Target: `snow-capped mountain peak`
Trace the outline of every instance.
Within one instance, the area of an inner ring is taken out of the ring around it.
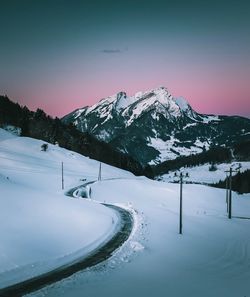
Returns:
[[[193,120],[196,116],[196,113],[192,109],[188,103],[182,98],[174,98],[166,87],[161,86],[150,90],[142,92],[137,92],[134,96],[129,96],[123,91],[117,93],[111,96],[104,98],[92,106],[79,109],[64,118],[67,120],[68,116],[72,122],[78,126],[80,125],[80,130],[93,132],[101,129],[101,134],[97,137],[106,140],[110,137],[110,132],[105,131],[100,127],[106,123],[115,120],[116,124],[122,122],[125,127],[128,127],[140,118],[147,114],[155,121],[159,121],[159,117],[163,117],[171,122],[175,122],[178,118],[189,117]]]
[[[175,98],[175,101],[178,106],[179,106],[181,110],[185,111],[190,108],[190,106],[185,98],[181,97],[177,97],[179,98]]]
[[[63,121],[67,123],[73,122],[81,132],[89,132],[100,140],[104,141],[122,152],[128,153],[142,164],[153,164],[178,157],[201,152],[213,145],[221,144],[225,145],[229,141],[238,141],[240,129],[245,128],[248,124],[240,120],[238,124],[237,119],[227,120],[227,117],[220,117],[212,115],[206,115],[197,113],[183,97],[173,97],[166,87],[158,87],[147,91],[139,92],[132,96],[127,95],[124,91],[103,99],[92,107],[88,107],[75,111],[63,118]],[[231,124],[234,120],[236,124]]]
[[[134,96],[128,97],[126,93],[124,92],[118,92],[116,96],[115,108],[118,112],[125,109],[126,108],[135,102],[138,98]]]
[[[86,107],[75,111],[74,115],[75,119],[82,115],[82,116],[86,116],[92,113],[98,114],[101,119],[106,117],[111,118],[111,114],[121,114],[121,115],[127,123],[126,126],[130,125],[136,119],[141,116],[145,112],[151,111],[152,113],[156,113],[161,114],[165,117],[172,118],[178,117],[183,115],[187,109],[191,110],[192,110],[190,106],[186,103],[187,108],[184,108],[184,98],[181,103],[179,99],[175,99],[165,87],[160,87],[144,92],[138,92],[133,96],[129,96],[123,91],[117,93],[111,96],[104,98],[97,103],[90,107]]]
[[[170,120],[173,121],[178,117],[182,117],[184,114],[193,118],[195,117],[195,113],[187,102],[183,99],[175,99],[168,90],[164,87],[159,87],[149,91],[136,93],[132,98],[135,100],[130,100],[131,104],[126,107],[122,113],[122,114],[126,119],[126,127],[132,124],[134,120],[138,118],[147,112],[151,113],[153,118],[156,119],[158,114]]]
[[[186,115],[193,118],[195,113],[185,99],[181,97],[179,98],[174,98],[168,90],[167,88],[161,86],[151,90],[143,92],[137,92],[134,96],[129,96],[123,91],[117,93],[111,96],[104,98],[97,103],[90,107],[82,108],[74,112],[75,119],[82,115],[82,116],[86,116],[92,113],[98,114],[100,118],[106,117],[111,118],[111,114],[121,114],[121,115],[127,123],[126,127],[131,124],[136,119],[145,113],[150,111],[155,114],[162,114],[163,116],[173,120],[177,117],[182,116],[186,113]]]

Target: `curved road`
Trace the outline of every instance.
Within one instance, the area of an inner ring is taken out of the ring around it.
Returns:
[[[133,227],[133,218],[130,212],[124,209],[114,205],[104,204],[105,206],[110,208],[116,211],[120,217],[120,229],[105,245],[101,246],[95,250],[89,255],[87,257],[79,258],[78,261],[58,268],[33,278],[11,286],[5,288],[0,290],[0,297],[6,297],[15,296],[17,297],[40,289],[45,286],[61,280],[79,271],[95,265],[109,258],[116,249],[117,249],[128,239]],[[74,191],[85,186],[90,183],[86,183],[67,192],[66,195],[72,196]]]

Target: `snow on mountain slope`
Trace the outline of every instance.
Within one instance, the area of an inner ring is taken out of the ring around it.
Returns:
[[[250,221],[234,218],[230,221],[227,217],[224,190],[217,189],[199,185],[183,185],[183,235],[178,235],[179,219],[179,185],[153,181],[146,179],[131,179],[127,180],[112,180],[92,185],[94,199],[124,205],[135,208],[138,218],[139,227],[133,236],[133,240],[129,241],[106,262],[86,271],[80,273],[31,295],[38,297],[46,296],[77,297],[83,293],[89,297],[101,296],[118,297],[137,296],[150,297],[154,296],[161,297],[169,296],[174,297],[210,297],[225,296],[229,297],[242,296],[247,296],[250,289],[249,279],[250,244],[249,231]],[[233,192],[233,215],[250,217],[250,195],[238,195]]]
[[[224,171],[228,171],[231,166],[234,169],[238,168],[241,165],[240,172],[243,172],[247,170],[250,170],[250,162],[234,162],[229,164],[227,163],[216,164],[216,168],[218,168],[214,171],[209,171],[209,166],[210,168],[211,164],[206,164],[198,166],[192,167],[190,167],[180,168],[180,172],[188,173],[190,177],[184,177],[187,182],[208,184],[217,183],[226,179],[226,172]],[[175,177],[175,172],[178,172],[176,171],[171,171],[167,174],[165,174],[161,177],[162,181],[171,182],[175,182],[179,179]],[[234,175],[238,172],[233,172],[233,176]]]
[[[172,96],[165,87],[160,87],[155,90],[147,91],[149,92],[142,93],[140,97],[136,97],[137,100],[135,102],[132,106],[130,105],[124,110],[122,114],[126,119],[126,126],[130,125],[138,118],[144,113],[155,108],[155,112],[165,114],[164,111],[167,111],[166,116],[170,117],[177,117],[181,115],[181,109],[178,104],[174,101]]]
[[[115,232],[118,219],[115,213],[109,209],[97,203],[82,199],[73,199],[66,196],[61,188],[61,162],[64,162],[64,180],[65,190],[82,183],[80,179],[96,180],[100,163],[54,145],[49,144],[46,152],[41,151],[42,141],[24,137],[17,137],[0,128],[0,267],[0,288],[45,272],[73,261],[79,257],[87,254],[111,237]],[[134,177],[131,173],[102,164],[102,176],[106,178],[120,177],[127,178]]]
[[[177,117],[183,115],[181,113],[191,109],[187,102],[184,98],[180,98],[174,99],[167,89],[164,87],[158,87],[160,88],[153,89],[149,91],[137,93],[133,96],[128,97],[125,92],[120,92],[109,97],[103,99],[99,102],[90,107],[83,108],[75,111],[74,116],[76,120],[80,115],[86,116],[92,112],[96,113],[101,118],[107,117],[113,111],[117,113],[122,113],[122,115],[126,121],[126,126],[128,126],[136,119],[146,111],[153,108],[153,105],[161,114],[162,110],[167,110],[170,117]],[[189,116],[193,116],[196,113],[192,112]]]
[[[200,153],[203,151],[203,146],[207,147],[202,143],[199,145],[198,141],[194,143],[194,144],[187,148],[185,147],[179,146],[177,145],[181,142],[177,139],[175,139],[172,135],[169,140],[165,141],[164,141],[159,138],[149,138],[148,141],[148,145],[151,146],[159,151],[159,153],[160,153],[156,159],[149,162],[150,165],[154,165],[156,163],[160,163],[167,160],[171,160],[175,158],[177,154],[183,156],[187,156],[191,154],[195,154]]]
[[[181,108],[181,110],[185,111],[186,110],[190,107],[189,106],[186,100],[182,97],[179,97],[175,99],[176,104]]]
[[[116,149],[127,153],[144,166],[148,164],[155,164],[170,159],[201,152],[205,148],[209,148],[215,146],[231,146],[235,143],[244,141],[249,139],[250,127],[250,120],[245,118],[198,114],[188,103],[183,97],[174,98],[168,90],[164,86],[147,91],[137,93],[133,96],[129,96],[124,92],[120,92],[112,96],[103,99],[91,107],[86,107],[73,112],[61,119],[66,123],[73,123],[80,131],[87,132],[99,139],[108,143]],[[161,149],[159,149],[158,143],[161,143]],[[177,139],[174,143],[170,140]]]
[[[136,97],[130,96],[132,97],[128,97],[126,93],[125,92],[121,92],[117,94],[117,99],[116,103],[115,108],[118,112],[125,109],[126,108],[138,100],[138,98]]]

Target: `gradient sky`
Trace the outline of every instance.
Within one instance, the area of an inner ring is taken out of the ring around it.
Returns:
[[[92,104],[119,91],[126,91],[129,96],[139,91],[147,90],[164,85],[175,96],[184,96],[197,112],[208,113],[250,116],[250,1],[163,1],[157,0],[89,1],[38,0],[26,1],[0,0],[0,94],[5,94],[15,101],[32,109],[41,108],[53,116],[62,116],[77,108]]]

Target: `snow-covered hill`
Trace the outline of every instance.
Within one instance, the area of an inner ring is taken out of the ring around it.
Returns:
[[[77,297],[83,294],[89,297],[100,296],[119,297],[132,296],[183,297],[246,296],[250,290],[249,279],[250,247],[249,228],[250,220],[237,217],[250,218],[250,194],[242,195],[233,194],[233,217],[230,221],[227,216],[224,190],[198,185],[183,185],[183,235],[178,235],[179,223],[179,185],[153,181],[143,177],[137,178],[129,173],[106,165],[102,167],[103,180],[92,185],[92,201],[66,197],[61,189],[61,161],[65,164],[65,191],[78,184],[82,178],[97,178],[99,163],[75,153],[50,144],[47,152],[41,152],[41,146],[44,142],[28,138],[12,136],[0,129],[0,237],[0,286],[4,285],[50,269],[75,258],[81,254],[85,254],[114,232],[116,217],[112,211],[96,202],[102,202],[119,205],[129,208],[134,211],[135,224],[132,235],[127,242],[106,261],[29,295],[38,297],[45,296]]]
[[[76,153],[66,150],[54,145],[48,144],[48,151],[41,151],[42,141],[24,137],[18,137],[0,128],[0,268],[0,288],[45,272],[57,267],[73,261],[81,256],[84,256],[114,235],[117,220],[117,216],[109,209],[97,203],[82,199],[72,199],[64,195],[64,191],[78,184],[82,183],[81,179],[96,180],[98,175],[99,162],[91,160]],[[120,177],[127,178],[134,177],[131,173],[102,164],[102,178]],[[62,190],[61,161],[64,166],[64,184],[65,190]]]
[[[81,131],[88,132],[99,139],[109,143],[120,151],[128,153],[142,164],[154,164],[178,157],[198,153],[214,145],[230,145],[236,142],[245,140],[250,138],[250,120],[245,118],[237,117],[231,117],[199,114],[195,111],[192,108],[183,97],[174,98],[165,87],[160,87],[149,91],[136,93],[134,96],[129,96],[124,92],[120,92],[112,96],[103,99],[96,104],[90,107],[85,107],[77,110],[64,117],[62,120],[67,123],[73,123]]]
[[[88,297],[100,296],[119,297],[135,296],[152,297],[150,296],[164,297],[168,296],[175,297],[204,297],[225,296],[229,297],[246,296],[250,290],[249,278],[250,244],[249,232],[250,220],[234,218],[230,221],[227,217],[224,191],[200,185],[184,185],[183,192],[183,235],[178,235],[179,219],[179,184],[170,184],[143,179],[129,179],[104,181],[92,187],[94,199],[111,203],[125,203],[136,210],[138,227],[134,235],[133,240],[129,240],[111,259],[93,268],[82,272],[56,284],[31,295],[37,297],[48,296],[75,297],[79,296],[84,292]],[[250,217],[250,194],[239,196],[233,193],[233,215]]]

